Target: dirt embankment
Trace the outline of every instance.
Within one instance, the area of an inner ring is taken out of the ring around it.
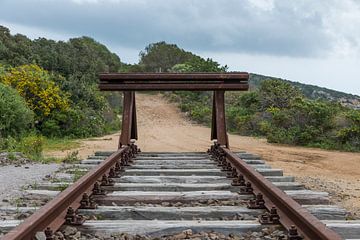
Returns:
[[[333,196],[333,200],[340,203],[356,215],[360,216],[360,153],[353,153],[321,150],[319,149],[277,145],[268,143],[263,139],[233,135],[229,135],[230,146],[232,150],[245,150],[249,152],[258,154],[274,168],[282,168],[286,175],[291,175],[296,177],[298,181],[313,189],[328,191]],[[153,95],[137,94],[137,103],[138,125],[139,140],[137,143],[143,151],[206,151],[211,144],[210,137],[210,129],[190,122],[183,115],[174,105],[169,103],[159,95]],[[82,141],[81,146],[78,150],[81,157],[85,157],[99,150],[112,150],[116,149],[119,136],[119,132],[108,136]],[[47,155],[58,156],[65,156],[68,152],[52,152]]]

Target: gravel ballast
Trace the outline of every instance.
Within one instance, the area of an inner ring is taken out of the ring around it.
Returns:
[[[9,165],[0,167],[0,201],[0,205],[6,205],[7,202],[12,199],[21,196],[22,189],[25,185],[34,184],[41,182],[44,176],[48,175],[54,172],[59,168],[60,164],[26,164],[21,166],[17,165]]]

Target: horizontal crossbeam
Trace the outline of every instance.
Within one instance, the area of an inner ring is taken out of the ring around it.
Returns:
[[[230,73],[104,73],[99,75],[100,80],[99,89],[105,91],[133,91],[166,90],[187,90],[191,91],[196,90],[202,90],[206,91],[215,90],[229,90],[246,91],[249,87],[248,82],[249,74],[244,72],[234,72]]]

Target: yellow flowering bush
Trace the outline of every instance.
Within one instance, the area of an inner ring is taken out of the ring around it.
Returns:
[[[5,84],[11,86],[16,89],[19,93],[25,100],[30,109],[32,109],[36,114],[39,120],[49,115],[54,109],[61,110],[65,110],[69,107],[69,103],[68,96],[62,92],[60,88],[51,80],[51,75],[45,70],[34,64],[29,65],[23,65],[18,67],[10,68],[5,73],[0,76],[0,82]]]

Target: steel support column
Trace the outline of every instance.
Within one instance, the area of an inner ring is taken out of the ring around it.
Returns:
[[[126,145],[130,145],[131,143],[131,139],[137,139],[137,128],[136,115],[135,96],[135,92],[133,91],[124,91],[123,106],[122,123],[122,127],[118,148],[121,148],[121,146]]]
[[[212,119],[211,140],[212,140],[216,139],[218,144],[222,145],[220,146],[225,146],[229,149],[229,145],[228,138],[226,128],[225,112],[225,108],[224,95],[225,91],[221,90],[215,90],[213,96],[213,100]]]

